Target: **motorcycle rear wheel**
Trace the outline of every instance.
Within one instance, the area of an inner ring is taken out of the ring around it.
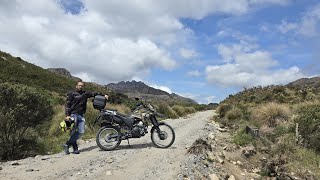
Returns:
[[[151,132],[151,138],[152,142],[156,147],[161,148],[167,148],[171,146],[174,143],[175,139],[175,133],[173,129],[170,125],[166,124],[167,123],[160,122],[158,128],[159,126],[160,131],[158,132],[156,127],[154,126],[152,127]]]
[[[121,142],[120,133],[120,132],[116,127],[110,126],[105,126],[100,128],[96,136],[96,142],[99,148],[103,150],[108,151],[113,150],[119,146]]]

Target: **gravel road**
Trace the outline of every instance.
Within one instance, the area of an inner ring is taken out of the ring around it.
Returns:
[[[124,179],[137,180],[164,179],[162,180],[177,179],[186,158],[187,147],[190,147],[197,138],[205,136],[207,133],[205,126],[210,118],[214,115],[214,111],[197,112],[184,118],[166,120],[174,128],[176,135],[176,139],[173,145],[167,149],[160,149],[153,146],[150,137],[150,132],[140,139],[130,139],[130,143],[131,147],[128,146],[127,141],[122,141],[121,145],[114,151],[103,151],[98,148],[94,140],[84,143],[80,145],[80,155],[73,154],[65,155],[62,153],[52,155],[38,156],[21,160],[1,163],[2,170],[0,170],[0,179],[19,179],[23,180],[30,179],[39,179],[43,180],[60,179],[114,179],[119,180]]]

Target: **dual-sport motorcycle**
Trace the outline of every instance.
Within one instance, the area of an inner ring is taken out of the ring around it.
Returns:
[[[175,138],[175,132],[171,126],[163,122],[159,122],[156,117],[164,117],[162,114],[158,113],[154,107],[150,104],[142,103],[137,97],[136,99],[138,102],[135,109],[131,115],[125,115],[120,113],[116,110],[101,108],[95,108],[100,110],[100,112],[96,119],[94,123],[100,122],[101,127],[98,132],[96,136],[96,142],[99,148],[108,151],[113,150],[119,146],[122,140],[127,140],[130,147],[129,140],[131,138],[139,138],[145,135],[148,131],[148,124],[152,125],[151,132],[151,140],[154,145],[159,148],[167,148],[171,146],[174,142]]]

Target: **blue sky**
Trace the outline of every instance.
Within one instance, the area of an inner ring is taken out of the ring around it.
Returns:
[[[63,67],[67,69],[74,75],[80,77],[84,80],[104,84],[121,81],[140,80],[151,86],[192,98],[201,103],[219,102],[229,95],[241,91],[244,87],[263,86],[274,84],[286,84],[299,78],[306,77],[318,76],[320,68],[320,2],[316,0],[297,1],[293,0],[172,0],[155,1],[147,0],[134,1],[72,0],[29,0],[27,4],[20,1],[4,0],[0,6],[0,26],[5,28],[0,29],[0,50],[5,51],[42,67]]]

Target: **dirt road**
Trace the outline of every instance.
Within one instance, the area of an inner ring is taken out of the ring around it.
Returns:
[[[151,144],[150,134],[138,139],[130,139],[131,148],[124,140],[117,150],[111,151],[103,151],[98,148],[95,141],[93,140],[80,146],[81,154],[77,155],[73,154],[67,155],[61,153],[53,155],[43,156],[38,156],[34,158],[29,158],[17,161],[2,163],[0,173],[0,179],[40,179],[44,180],[59,179],[114,179],[119,180],[124,179],[128,179],[132,180],[137,179],[158,179],[177,179],[180,171],[182,163],[185,159],[187,150],[186,147],[190,147],[196,139],[203,136],[207,133],[204,128],[209,119],[214,115],[214,111],[197,112],[196,114],[183,118],[166,121],[174,128],[176,135],[176,139],[173,145],[167,149],[162,149],[156,148]],[[13,165],[15,163],[18,165]]]

